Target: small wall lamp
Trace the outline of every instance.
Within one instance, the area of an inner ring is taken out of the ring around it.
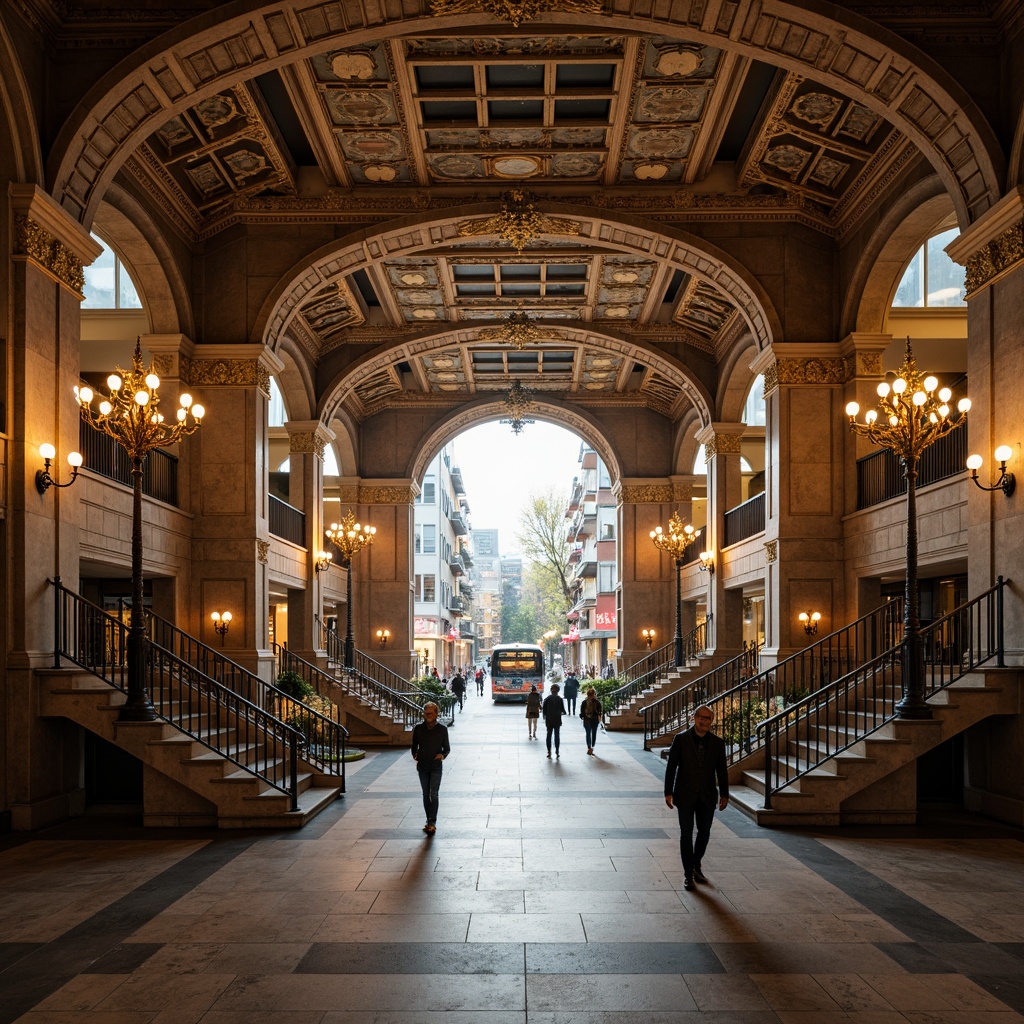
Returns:
[[[316,574],[326,571],[330,567],[332,560],[332,554],[321,550],[317,552],[314,561],[314,569]]]
[[[818,624],[822,617],[820,612],[815,611],[811,612],[801,612],[798,617],[799,620],[803,626],[805,633],[809,636],[816,635],[818,628]]]
[[[376,637],[381,648],[385,648],[391,635],[390,630],[386,629],[376,629]]]
[[[711,551],[706,550],[699,553],[700,565],[699,570],[708,572],[709,576],[713,576],[715,571],[715,564],[713,554]]]
[[[656,635],[656,631],[652,628],[645,628],[641,631],[647,648],[651,648],[651,647]]]
[[[967,468],[971,470],[971,478],[978,487],[985,491],[993,491],[1001,489],[1006,497],[1012,496],[1015,488],[1015,478],[1013,472],[1007,473],[1006,466],[1012,454],[1012,449],[1007,445],[1001,445],[995,449],[994,458],[1000,462],[1000,476],[992,486],[985,486],[979,481],[977,472],[983,464],[983,458],[977,454],[971,454],[966,461]]]
[[[214,624],[214,630],[221,638],[221,645],[224,646],[224,639],[228,630],[233,617],[230,611],[221,612],[215,611],[211,613],[211,618]]]
[[[73,451],[68,454],[67,460],[72,470],[71,478],[64,484],[60,484],[50,473],[51,464],[56,454],[55,447],[47,442],[39,446],[39,454],[44,458],[44,468],[36,472],[36,485],[40,494],[44,494],[50,486],[61,488],[70,486],[76,480],[79,470],[83,463],[83,457],[78,451]]]

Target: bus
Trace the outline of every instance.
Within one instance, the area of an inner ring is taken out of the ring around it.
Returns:
[[[536,685],[539,693],[543,693],[544,683],[544,651],[539,645],[513,643],[495,645],[491,657],[491,684],[493,701],[517,701],[525,703],[532,685]]]

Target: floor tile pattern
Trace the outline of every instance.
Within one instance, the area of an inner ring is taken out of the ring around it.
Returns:
[[[0,1024],[428,1024],[542,1024],[1024,1024],[1024,849],[1020,832],[960,815],[914,828],[859,828],[810,833],[766,831],[730,809],[716,817],[705,869],[712,883],[683,891],[676,820],[661,798],[662,761],[633,735],[601,734],[594,758],[586,755],[581,722],[566,721],[561,759],[547,760],[542,741],[528,740],[522,712],[473,696],[451,730],[453,753],[445,763],[438,833],[424,836],[419,788],[408,751],[379,751],[349,766],[348,794],[304,830],[282,834],[155,831],[138,828],[130,817],[98,814],[35,835],[0,838]]]

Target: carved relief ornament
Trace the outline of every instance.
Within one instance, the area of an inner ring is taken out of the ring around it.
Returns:
[[[436,17],[452,14],[475,13],[486,12],[499,19],[510,22],[513,27],[517,28],[525,21],[531,20],[541,14],[555,12],[562,12],[580,15],[601,13],[604,7],[603,0],[431,0],[431,13]]]
[[[16,213],[14,217],[15,229],[15,255],[26,257],[82,297],[85,280],[82,262],[68,247],[54,237],[35,221],[23,214]]]
[[[270,391],[270,372],[258,359],[219,359],[217,360],[194,360],[191,365],[189,383],[195,386],[254,386],[269,397]]]
[[[322,461],[324,457],[326,442],[324,438],[314,432],[289,434],[289,452],[300,454],[314,454]]]
[[[413,489],[409,486],[358,486],[358,503],[362,505],[404,505],[411,504],[414,500]]]
[[[665,485],[623,485],[621,492],[621,500],[623,504],[671,504],[675,498],[673,487],[668,484]]]
[[[742,435],[730,433],[716,433],[709,440],[705,441],[705,462],[710,463],[711,459],[717,455],[741,455]]]
[[[267,565],[269,557],[270,542],[265,540],[256,540],[257,556],[259,562]]]
[[[764,368],[764,394],[767,396],[781,385],[840,385],[850,379],[851,364],[842,357],[810,357],[801,359],[795,358],[778,359]],[[872,372],[867,368],[868,360],[862,357],[861,361],[863,374]]]
[[[1019,221],[1008,228],[969,257],[966,264],[965,290],[968,297],[984,286],[1001,273],[1024,259],[1024,221]]]
[[[765,554],[765,559],[767,563],[773,563],[777,560],[778,554],[778,540],[772,540],[770,541],[764,542]]]

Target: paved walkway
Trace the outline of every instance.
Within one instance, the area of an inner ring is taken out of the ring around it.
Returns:
[[[452,731],[453,754],[445,765],[437,835],[425,837],[419,789],[409,751],[381,751],[349,767],[349,794],[299,834],[158,833],[97,815],[35,835],[0,839],[0,1024],[264,1024],[427,1024],[511,1024],[770,1024],[778,1022],[817,1024],[1005,1024],[1024,1021],[1024,850],[1019,833],[982,822],[913,829],[859,829],[816,835],[760,830],[733,809],[717,816],[705,868],[712,885],[683,892],[675,816],[662,803],[662,761],[631,735],[600,734],[595,757],[587,757],[579,719],[566,721],[560,760],[546,760],[543,737],[530,742],[522,709],[471,696]]]

